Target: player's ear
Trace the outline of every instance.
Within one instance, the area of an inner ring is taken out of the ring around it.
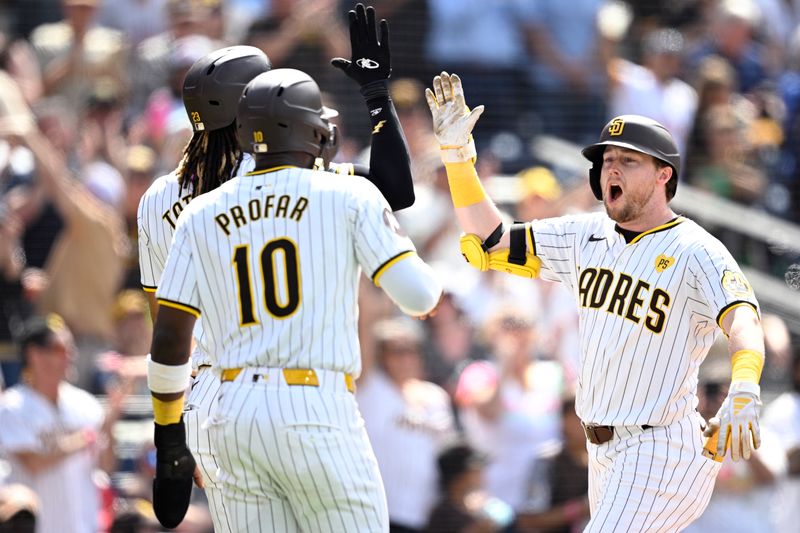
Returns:
[[[662,183],[666,185],[672,177],[674,171],[671,166],[666,165],[658,168],[657,182]]]

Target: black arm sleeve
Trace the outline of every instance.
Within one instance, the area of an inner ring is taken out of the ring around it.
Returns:
[[[369,110],[372,129],[370,159],[370,166],[366,173],[356,172],[370,180],[379,189],[394,211],[412,206],[415,200],[409,153],[405,137],[388,91],[386,80],[380,80],[365,85],[360,89]]]

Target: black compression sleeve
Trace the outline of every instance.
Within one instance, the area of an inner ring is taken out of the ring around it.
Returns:
[[[407,143],[392,101],[389,95],[386,80],[380,80],[365,85],[360,89],[369,110],[372,127],[370,159],[370,166],[367,178],[377,186],[394,211],[406,208],[414,204],[415,198]]]

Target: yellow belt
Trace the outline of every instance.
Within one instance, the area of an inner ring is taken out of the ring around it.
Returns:
[[[212,365],[208,364],[202,364],[197,367],[197,369],[192,371],[191,376],[193,378],[194,378],[198,375],[200,371],[204,369],[211,368]]]
[[[319,380],[317,374],[314,369],[282,369],[282,373],[287,384],[291,386],[308,386],[319,387]],[[242,372],[243,368],[222,369],[221,379],[223,383],[235,380],[238,375]],[[352,393],[355,393],[355,381],[352,375],[344,373],[344,377],[347,390]]]

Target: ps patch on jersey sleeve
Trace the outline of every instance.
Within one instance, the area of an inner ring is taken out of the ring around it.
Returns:
[[[723,289],[728,293],[738,298],[744,298],[752,296],[753,294],[752,288],[743,274],[737,271],[725,270],[721,282]]]

